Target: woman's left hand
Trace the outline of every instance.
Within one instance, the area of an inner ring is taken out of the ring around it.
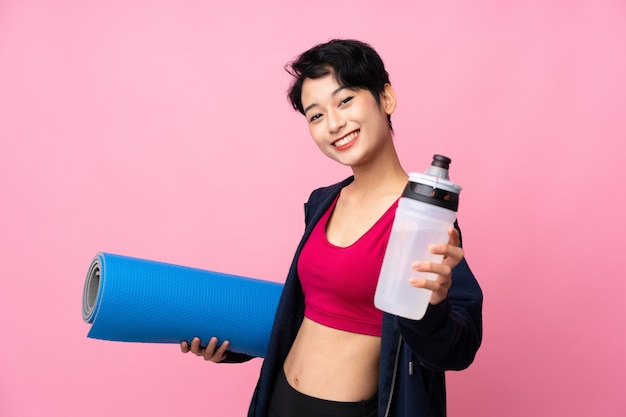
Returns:
[[[410,284],[415,287],[428,289],[432,291],[430,300],[430,304],[436,305],[445,299],[452,284],[452,280],[451,276],[453,268],[460,263],[464,256],[464,252],[460,246],[460,239],[458,231],[452,226],[448,231],[449,239],[447,244],[434,244],[429,247],[430,253],[443,255],[443,259],[442,263],[416,261],[412,263],[412,268],[417,271],[422,272],[431,272],[438,276],[433,280],[422,278],[410,278]]]

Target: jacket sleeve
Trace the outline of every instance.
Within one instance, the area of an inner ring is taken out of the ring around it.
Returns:
[[[412,320],[396,316],[398,327],[406,344],[417,355],[422,366],[433,371],[458,370],[466,368],[472,363],[482,340],[482,307],[483,297],[481,289],[464,258],[452,271],[452,285],[448,293],[448,297],[437,305],[429,305],[425,315],[421,320]]]
[[[241,363],[246,362],[254,358],[254,356],[251,356],[247,354],[229,351],[226,351],[226,358],[218,363]]]

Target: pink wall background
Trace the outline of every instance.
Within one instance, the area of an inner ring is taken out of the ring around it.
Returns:
[[[261,361],[238,365],[213,365],[179,353],[176,345],[142,345],[89,340],[81,315],[82,288],[88,264],[98,250],[282,282],[302,229],[302,204],[311,189],[343,178],[349,171],[326,160],[311,142],[302,116],[291,111],[284,96],[289,82],[282,65],[313,44],[335,37],[354,37],[370,42],[384,56],[400,105],[393,117],[397,144],[406,169],[422,171],[434,152],[452,156],[452,178],[464,186],[459,214],[468,258],[485,291],[484,344],[470,370],[448,374],[450,416],[626,416],[624,389],[626,334],[625,282],[623,265],[626,108],[626,7],[623,1],[536,1],[414,2],[350,1],[290,2],[123,1],[103,2],[2,0],[0,12],[0,416],[218,415],[244,416]],[[253,216],[248,208],[259,201],[269,203]]]

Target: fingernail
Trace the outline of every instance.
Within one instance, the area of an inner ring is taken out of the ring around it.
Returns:
[[[425,280],[423,278],[419,278],[413,277],[409,279],[409,281],[411,285],[420,286],[420,287],[424,285],[425,284]]]

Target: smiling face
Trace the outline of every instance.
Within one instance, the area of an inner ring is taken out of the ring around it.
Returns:
[[[391,144],[391,130],[389,126],[388,117],[396,107],[395,95],[391,86],[387,84],[384,91],[380,96],[380,105],[369,90],[357,89],[339,85],[332,73],[317,79],[308,78],[303,81],[301,98],[310,133],[320,150],[332,159],[345,165],[353,167],[369,163],[378,156],[384,154],[383,150]]]

